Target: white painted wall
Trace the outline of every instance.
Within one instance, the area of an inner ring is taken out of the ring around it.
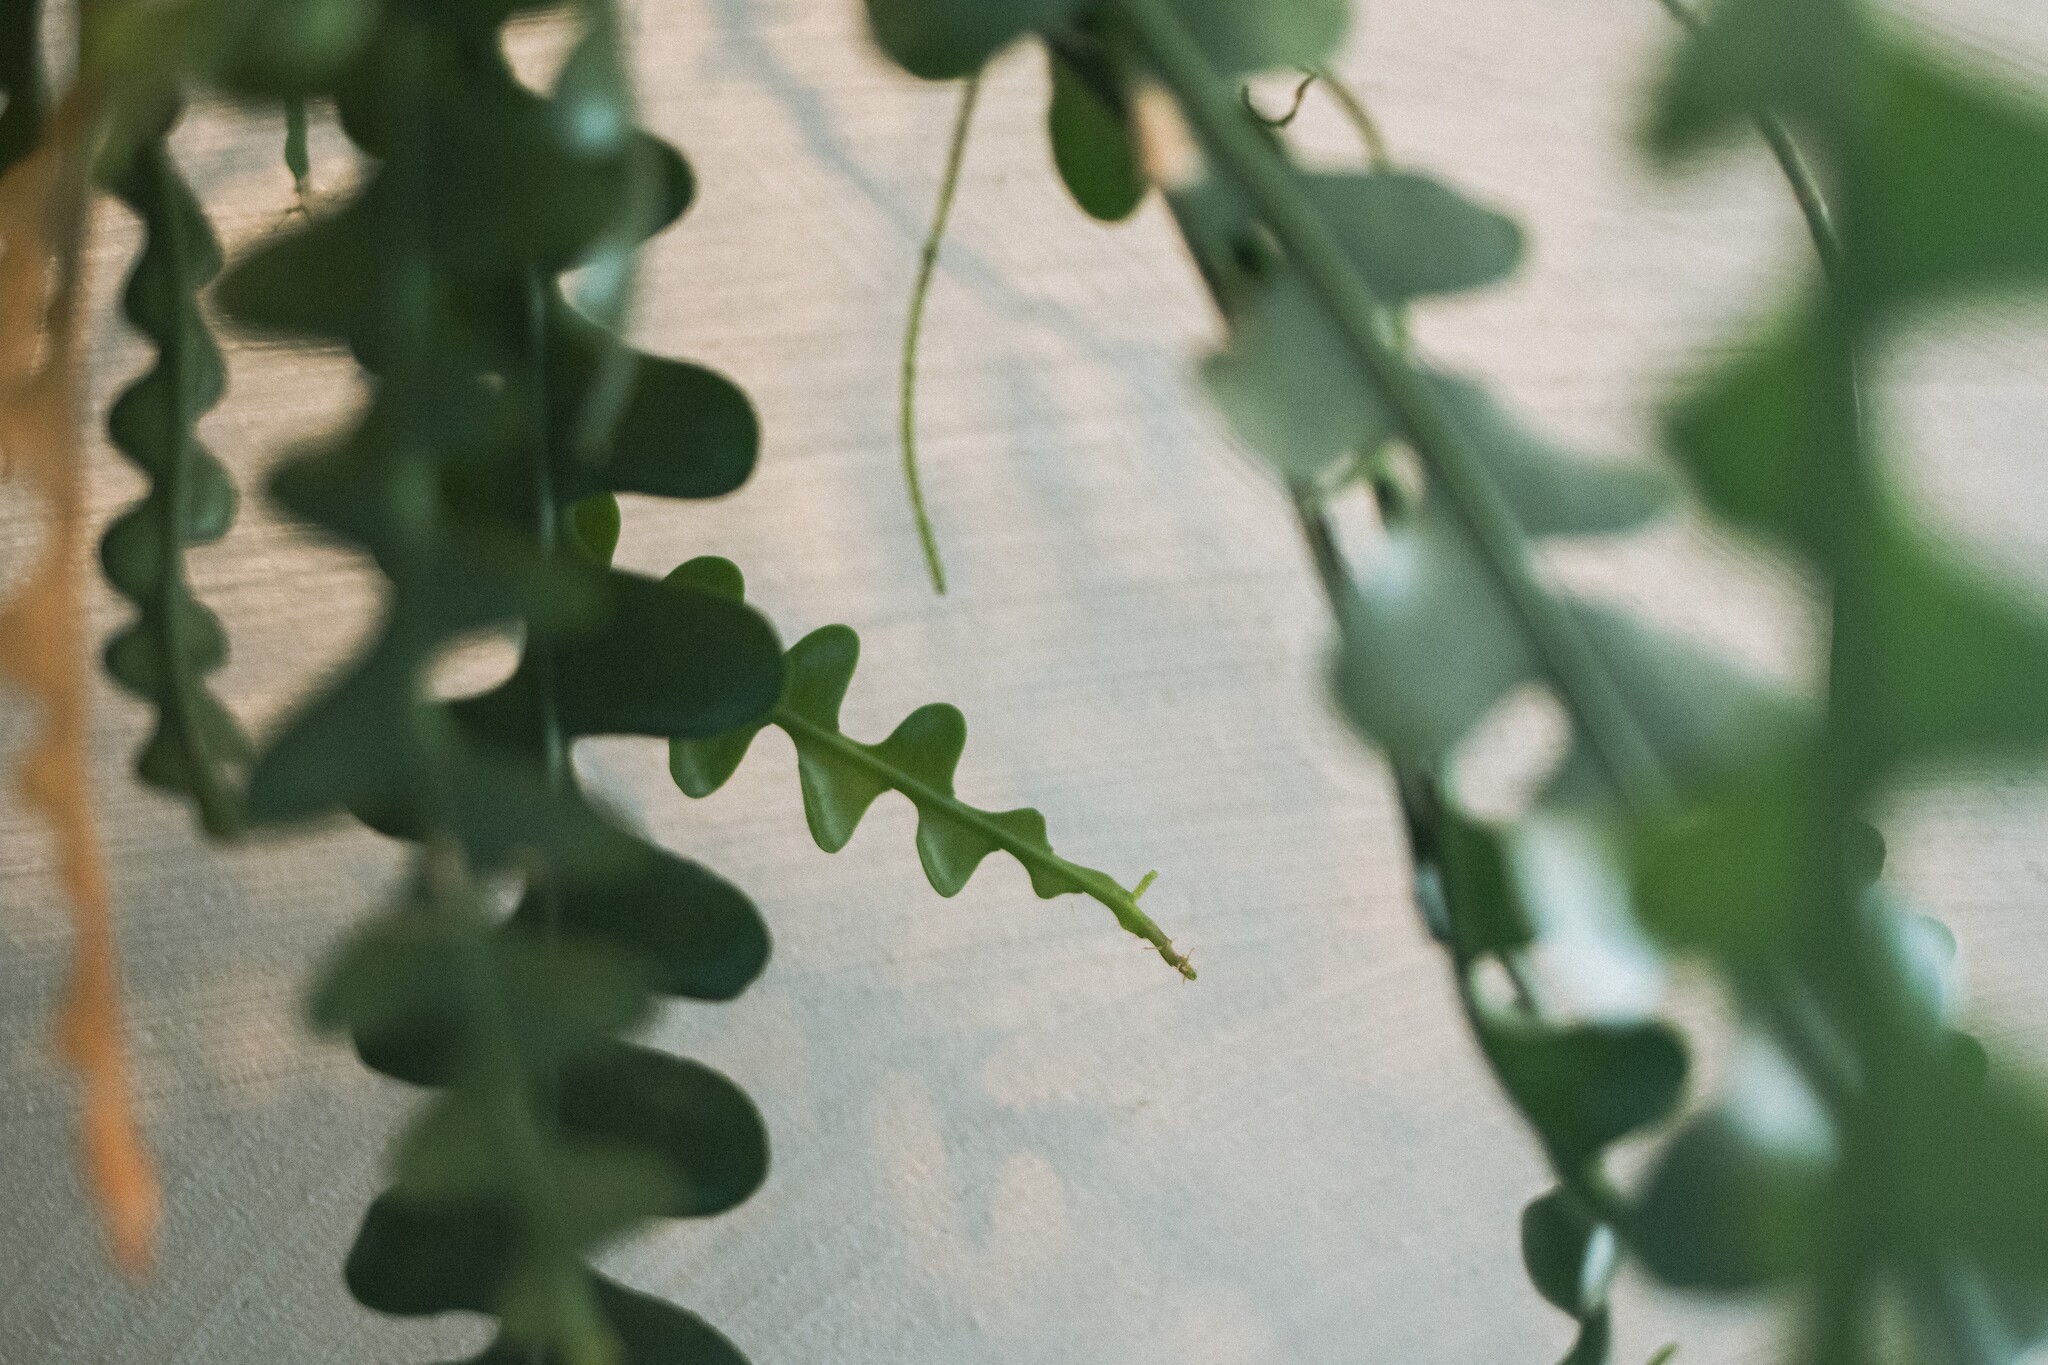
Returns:
[[[938,902],[918,876],[907,805],[885,803],[847,852],[828,859],[805,837],[788,746],[767,740],[726,793],[693,807],[666,783],[657,746],[606,742],[588,756],[629,790],[655,832],[749,888],[776,931],[776,962],[740,1004],[674,1008],[657,1038],[728,1070],[763,1106],[776,1144],[771,1184],[734,1216],[656,1231],[616,1255],[618,1274],[706,1313],[764,1364],[1267,1365],[1298,1361],[1545,1362],[1569,1330],[1522,1282],[1514,1218],[1543,1183],[1535,1157],[1476,1063],[1407,899],[1405,860],[1379,767],[1326,716],[1314,684],[1324,624],[1286,515],[1189,390],[1189,364],[1213,326],[1159,212],[1105,232],[1064,202],[1039,134],[1044,78],[1035,57],[1004,61],[990,89],[927,339],[925,454],[955,594],[929,596],[894,468],[894,343],[952,107],[869,54],[851,0],[640,0],[636,37],[648,120],[694,160],[703,202],[649,254],[644,341],[723,366],[756,395],[769,431],[762,474],[716,507],[629,506],[623,562],[658,572],[697,552],[733,555],[789,638],[831,620],[860,628],[868,654],[846,717],[870,737],[927,699],[961,703],[973,727],[962,792],[987,803],[1039,803],[1069,854],[1129,877],[1162,868],[1148,902],[1203,970],[1187,987],[1085,902],[1037,903],[1014,867],[993,863],[955,903]],[[69,1091],[44,1035],[68,940],[41,836],[12,807],[0,812],[0,1354],[5,1365],[211,1365],[426,1360],[475,1340],[475,1327],[386,1324],[348,1301],[337,1268],[408,1097],[304,1034],[296,1012],[309,961],[373,902],[397,865],[377,839],[337,828],[227,856],[196,845],[182,813],[120,777],[145,723],[139,706],[105,692],[97,738],[143,1105],[168,1189],[159,1272],[131,1287],[106,1270],[71,1167]],[[1626,138],[1665,19],[1652,0],[1380,0],[1345,60],[1402,154],[1518,214],[1535,248],[1519,283],[1431,314],[1424,337],[1564,437],[1617,454],[1644,448],[1665,383],[1804,262],[1791,205],[1756,154],[1675,186],[1642,173]],[[2039,312],[1949,328],[1902,359],[1896,420],[1921,446],[1906,471],[1983,556],[2048,588],[2048,335]],[[2047,788],[1930,789],[1897,820],[1900,870],[1957,927],[1989,1031],[2031,1048],[2048,1039]],[[223,695],[260,723],[341,656],[370,620],[375,592],[360,567],[281,528],[256,502],[196,574],[236,637]],[[1680,527],[1571,573],[1773,668],[1795,669],[1807,625],[1771,569]],[[206,426],[215,449],[252,484],[282,441],[320,429],[351,401],[342,363],[241,345],[229,401]],[[179,145],[232,242],[274,230],[289,208],[275,125],[203,111]],[[1627,1289],[1619,1325],[1623,1362],[1677,1337],[1691,1365],[1771,1358],[1768,1320]],[[2007,0],[1926,0],[2007,70],[2048,78],[2048,10]],[[103,450],[93,473],[102,512],[134,496],[130,473]],[[0,567],[20,564],[30,534],[17,502],[0,502]],[[99,348],[102,393],[135,371],[138,348],[109,334]],[[107,295],[133,234],[109,211],[97,258]],[[1345,156],[1342,125],[1312,105],[1305,135]],[[324,187],[344,174],[331,128],[314,142]],[[0,709],[0,748],[18,746],[26,719]]]

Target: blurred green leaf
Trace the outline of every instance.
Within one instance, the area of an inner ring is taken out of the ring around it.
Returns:
[[[1525,250],[1522,232],[1512,219],[1482,206],[1434,178],[1409,171],[1380,170],[1363,173],[1308,173],[1302,184],[1386,305],[1397,308],[1417,299],[1470,291],[1505,280],[1519,266]]]
[[[1265,460],[1285,482],[1314,484],[1354,451],[1371,448],[1396,434],[1394,418],[1374,388],[1360,376],[1341,335],[1311,290],[1290,273],[1263,290],[1234,323],[1228,349],[1204,362],[1203,377],[1210,395],[1245,445]]]
[[[1726,776],[1681,809],[1651,817],[1633,851],[1639,912],[1646,927],[1672,946],[1710,951],[1734,960],[1753,961],[1782,954],[1807,931],[1806,848],[1820,817],[1805,750],[1788,750]]]
[[[630,854],[622,850],[606,867],[553,888],[547,897],[527,896],[515,919],[537,933],[551,921],[558,933],[589,938],[631,953],[648,974],[652,990],[709,1002],[735,999],[763,971],[771,951],[767,929],[754,905],[739,889],[699,865],[639,843]]]
[[[1869,98],[1867,134],[1883,152],[1868,161],[1870,277],[1895,299],[2048,283],[2048,117],[2039,104],[2023,101],[1894,45],[1885,45],[1876,55],[1877,88]]]
[[[41,135],[47,96],[40,41],[42,13],[41,0],[0,0],[0,175],[10,168],[35,146]]]
[[[1579,1322],[1579,1332],[1562,1365],[1608,1365],[1611,1345],[1611,1317],[1605,1300],[1618,1263],[1618,1247],[1612,1230],[1590,1219],[1568,1192],[1558,1188],[1526,1206],[1521,1219],[1522,1254],[1531,1281],[1548,1301]]]
[[[388,1192],[371,1204],[349,1253],[344,1272],[350,1293],[368,1309],[397,1316],[422,1316],[457,1310],[489,1312],[499,1300],[516,1244],[513,1215],[496,1202],[418,1201]]]
[[[1866,554],[1870,585],[1871,653],[1842,660],[1841,666],[1859,669],[1876,682],[1880,697],[1873,727],[1887,754],[1900,763],[1928,756],[1954,754],[2008,763],[2038,756],[2048,736],[2048,615],[1988,578],[1968,570],[1915,533],[1879,527]]]
[[[745,1358],[731,1343],[696,1316],[657,1299],[624,1288],[599,1276],[592,1276],[594,1296],[616,1334],[623,1352],[620,1365],[746,1365]],[[537,1359],[529,1344],[503,1339],[468,1365],[561,1365],[559,1357],[548,1355]]]
[[[1048,48],[1053,93],[1048,117],[1050,138],[1057,168],[1069,192],[1085,211],[1098,220],[1113,222],[1127,218],[1141,203],[1147,187],[1125,120],[1056,48]]]
[[[1687,1069],[1685,1045],[1675,1032],[1663,1024],[1586,1024],[1555,1028],[1508,1017],[1482,1021],[1481,1037],[1496,1072],[1564,1170],[1575,1170],[1606,1146],[1671,1114],[1680,1097]]]
[[[1817,552],[1826,534],[1817,519],[1828,504],[1826,453],[1840,442],[1839,416],[1853,409],[1854,400],[1831,375],[1818,320],[1807,311],[1773,325],[1764,337],[1690,393],[1666,414],[1667,437],[1710,509],[1742,528]]]
[[[1678,1287],[1733,1292],[1779,1282],[1811,1264],[1824,1228],[1829,1171],[1808,1152],[1769,1145],[1727,1113],[1713,1112],[1692,1120],[1665,1151],[1640,1201],[1631,1246],[1660,1280]]]
[[[621,510],[615,495],[606,492],[588,495],[568,507],[564,520],[566,534],[574,548],[601,567],[611,567],[622,532]]]
[[[744,605],[662,584],[639,576],[613,572],[606,577],[606,609],[597,630],[569,635],[556,645],[549,664],[557,718],[566,735],[638,734],[664,738],[696,738],[721,734],[766,714],[783,686],[780,646],[767,622]],[[454,712],[476,732],[502,741],[514,737],[534,710],[542,681],[530,652],[517,673],[497,690],[457,705]]]
[[[873,36],[889,56],[908,71],[925,79],[952,79],[971,75],[1003,48],[1033,30],[1054,27],[1066,21],[1082,8],[1085,0],[865,0]]]
[[[1815,722],[1810,708],[1794,696],[1758,680],[1720,654],[1646,626],[1627,614],[1597,606],[1575,603],[1573,611],[1593,648],[1617,685],[1664,770],[1682,793],[1702,792],[1808,736]],[[1613,796],[1611,778],[1577,731],[1564,762],[1549,784],[1544,798],[1559,806],[1583,806],[1609,802]]]
[[[1466,817],[1448,802],[1426,834],[1434,843],[1424,854],[1437,868],[1442,878],[1451,945],[1460,963],[1470,964],[1483,957],[1525,947],[1534,940],[1534,930],[1517,888],[1500,831]]]
[[[176,117],[174,108],[156,130],[134,147],[114,181],[114,190],[141,219],[147,236],[123,296],[126,316],[156,347],[156,364],[118,397],[107,418],[110,440],[151,479],[147,496],[113,523],[102,542],[101,561],[108,581],[138,607],[137,619],[113,638],[104,656],[110,676],[156,708],[156,727],[136,765],[143,781],[192,799],[207,830],[218,837],[235,833],[241,821],[240,790],[251,755],[249,740],[228,711],[206,688],[203,676],[223,666],[228,646],[219,622],[185,585],[185,550],[223,537],[236,514],[237,494],[224,469],[198,440],[197,422],[218,401],[226,384],[222,362],[199,306],[199,294],[222,267],[219,246],[203,211],[172,162],[166,142]]]
[[[1242,0],[1170,0],[1175,9],[1220,76],[1237,76],[1278,69],[1303,69],[1317,67],[1334,55],[1349,26],[1349,7],[1345,0],[1264,0],[1249,5]]]
[[[1350,347],[1325,305],[1296,271],[1274,262],[1267,277],[1235,284],[1223,281],[1233,329],[1227,349],[1205,363],[1204,374],[1212,396],[1247,446],[1263,457],[1289,482],[1314,482],[1351,453],[1372,448],[1396,434],[1396,423],[1372,379],[1362,374]],[[1506,277],[1521,257],[1521,237],[1514,224],[1424,177],[1397,171],[1366,174],[1302,176],[1302,188],[1328,216],[1342,243],[1385,305],[1396,309],[1417,298],[1470,290]],[[1175,196],[1176,214],[1215,278],[1234,273],[1256,257],[1258,239],[1247,207],[1222,185],[1213,184]],[[1475,386],[1448,379],[1465,419],[1492,430],[1503,424]]]
[[[1559,1188],[1539,1198],[1525,1208],[1521,1218],[1522,1255],[1532,1283],[1549,1303],[1575,1318],[1588,1316],[1604,1303],[1617,1263],[1617,1250],[1612,1232],[1588,1216],[1568,1193]]]
[[[1644,140],[1653,154],[1669,162],[1747,130],[1748,121],[1759,109],[1793,114],[1808,125],[1830,123],[1863,46],[1858,15],[1846,0],[1724,0],[1712,7],[1702,36],[1688,36],[1654,94]]]
[[[644,1022],[650,1013],[645,970],[631,957],[596,944],[545,945],[527,934],[487,934],[482,924],[462,925],[406,907],[375,922],[348,942],[320,977],[309,1008],[314,1023],[323,1030],[352,1033],[369,1052],[391,1047],[402,1039],[408,1056],[434,1058],[439,1071],[403,1076],[421,1083],[453,1085],[479,1066],[480,1028],[496,1030],[536,1067],[591,1048],[612,1035]],[[449,989],[471,954],[480,955],[505,994],[523,1002],[517,1017],[500,1021],[475,1019]]]
[[[1339,605],[1343,641],[1336,671],[1337,697],[1347,716],[1400,762],[1436,767],[1515,685],[1541,676],[1526,633],[1447,498],[1428,493],[1414,518],[1391,525],[1375,557],[1362,567],[1358,588]],[[1455,379],[1436,379],[1438,390],[1490,466],[1499,486],[1534,535],[1600,534],[1641,525],[1667,505],[1668,486],[1657,476],[1629,466],[1605,467],[1572,458],[1524,435],[1476,387]],[[1649,663],[1654,656],[1619,629],[1607,629],[1609,648],[1631,656],[1638,682],[1666,686]],[[1678,712],[1664,694],[1643,686],[1645,720]]]
[[[524,1193],[519,1184],[525,1174],[500,1146],[502,1121],[490,1108],[503,1100],[473,1092],[458,1091],[427,1106],[402,1136],[392,1159],[397,1194],[424,1202],[499,1202],[515,1207]],[[664,1211],[677,1203],[677,1185],[666,1163],[654,1153],[630,1147],[601,1145],[569,1136],[550,1142],[545,1177],[568,1218],[557,1231],[593,1242]]]
[[[665,1160],[669,1198],[656,1212],[669,1217],[704,1217],[727,1211],[750,1197],[768,1176],[768,1135],[755,1105],[730,1080],[704,1066],[643,1047],[614,1044],[578,1058],[560,1073],[558,1100],[563,1131],[626,1148],[659,1154]]]

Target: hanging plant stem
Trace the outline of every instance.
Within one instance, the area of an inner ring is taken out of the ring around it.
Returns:
[[[1362,365],[1386,397],[1404,434],[1449,495],[1567,707],[1581,725],[1626,802],[1641,809],[1667,805],[1671,789],[1659,761],[1580,625],[1538,581],[1513,510],[1437,393],[1401,353],[1384,320],[1389,314],[1275,148],[1242,118],[1235,99],[1166,0],[1117,0],[1117,7],[1219,170],[1245,193],[1282,247],[1293,257]]]
[[[983,75],[978,71],[964,82],[950,138],[942,180],[931,226],[923,244],[909,309],[901,358],[899,408],[901,454],[903,474],[928,573],[936,593],[947,593],[947,581],[937,537],[924,492],[918,455],[916,402],[920,348],[924,321],[944,239],[961,182],[965,154],[982,87]]]

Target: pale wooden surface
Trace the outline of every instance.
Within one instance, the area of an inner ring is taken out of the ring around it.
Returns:
[[[1044,78],[1034,58],[1005,61],[991,85],[928,335],[927,475],[956,587],[943,602],[926,593],[893,456],[893,348],[952,100],[893,75],[868,53],[850,0],[642,0],[636,32],[647,115],[699,168],[702,205],[650,252],[646,342],[722,366],[753,392],[768,422],[766,462],[752,486],[715,507],[629,506],[623,560],[657,572],[696,552],[732,554],[789,638],[829,620],[855,624],[868,646],[848,725],[876,737],[923,700],[960,702],[973,727],[962,791],[988,803],[1039,803],[1067,852],[1127,877],[1160,866],[1149,904],[1204,970],[1186,987],[1084,902],[1035,902],[1015,867],[993,862],[957,902],[939,903],[918,878],[907,806],[886,801],[846,853],[828,859],[804,835],[788,746],[769,739],[726,793],[692,807],[666,783],[655,745],[603,743],[595,755],[663,838],[748,887],[776,931],[775,964],[739,1004],[673,1009],[658,1039],[728,1070],[766,1111],[777,1160],[765,1192],[728,1218],[660,1229],[615,1256],[621,1276],[702,1310],[764,1365],[1085,1362],[1262,1365],[1301,1361],[1540,1362],[1560,1354],[1569,1330],[1522,1282],[1514,1217],[1543,1183],[1530,1147],[1478,1068],[1407,898],[1405,861],[1378,767],[1328,719],[1314,686],[1324,624],[1282,508],[1225,444],[1186,382],[1213,325],[1156,209],[1115,232],[1090,226],[1056,189],[1039,132]],[[106,1271],[71,1168],[68,1088],[50,1060],[44,1024],[67,944],[42,838],[10,807],[0,814],[0,1354],[9,1365],[180,1365],[430,1359],[476,1334],[377,1321],[347,1300],[336,1272],[407,1096],[302,1033],[296,1009],[309,960],[371,904],[397,865],[388,846],[339,828],[227,856],[197,846],[181,813],[122,779],[143,713],[108,692],[97,741],[143,1102],[170,1196],[159,1274],[136,1289]],[[1643,175],[1626,142],[1650,53],[1670,36],[1652,0],[1387,0],[1373,6],[1346,62],[1402,152],[1522,217],[1535,249],[1519,283],[1429,317],[1424,336],[1564,436],[1617,453],[1643,447],[1663,384],[1804,260],[1788,201],[1755,154],[1676,186]],[[1985,557],[2048,589],[2047,335],[2038,313],[1956,327],[1907,349],[1895,420],[1920,445],[1907,474]],[[1986,1031],[2037,1051],[2048,1038],[2041,785],[1929,789],[1894,822],[1905,880],[1957,925]],[[375,590],[345,557],[303,545],[252,501],[241,527],[196,570],[236,637],[223,695],[264,723],[366,628]],[[1797,673],[1809,623],[1773,571],[1680,528],[1568,571],[1775,670]],[[351,401],[343,364],[245,345],[208,437],[245,481]],[[269,231],[288,209],[275,125],[205,112],[180,147],[233,242]],[[1772,1358],[1768,1313],[1686,1304],[1628,1287],[1618,1358],[1636,1362],[1673,1337],[1697,1365]],[[1939,19],[2016,74],[2048,73],[2048,18],[2036,4],[1927,0]],[[102,393],[135,369],[136,348],[110,333],[99,348]],[[111,513],[136,484],[102,451],[94,500]],[[111,213],[99,256],[105,293],[132,237]],[[29,539],[18,504],[1,504],[6,570]],[[1317,106],[1306,136],[1341,156],[1343,129]],[[332,130],[319,133],[322,183],[341,174]],[[0,710],[0,743],[18,745],[24,717]]]

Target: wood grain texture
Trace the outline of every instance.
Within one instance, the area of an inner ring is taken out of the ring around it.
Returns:
[[[1040,134],[1046,82],[1036,57],[1006,59],[992,76],[926,338],[924,456],[954,593],[931,598],[894,462],[894,347],[954,97],[896,76],[868,51],[852,0],[641,0],[634,25],[646,117],[697,165],[701,206],[650,250],[640,340],[726,369],[757,397],[769,439],[757,481],[717,506],[628,505],[623,562],[657,572],[700,552],[732,555],[788,637],[844,620],[867,642],[846,724],[869,738],[927,699],[960,703],[974,728],[961,792],[984,804],[1039,804],[1067,854],[1125,877],[1162,868],[1147,904],[1203,970],[1188,987],[1084,901],[1036,902],[1016,868],[994,862],[956,902],[938,902],[920,881],[908,805],[886,801],[846,852],[828,859],[806,839],[789,748],[772,736],[719,796],[691,805],[666,782],[657,745],[602,741],[583,760],[664,839],[755,894],[778,938],[767,977],[737,1005],[674,1007],[654,1035],[729,1072],[762,1103],[776,1148],[770,1185],[731,1217],[663,1230],[616,1253],[618,1274],[706,1313],[764,1365],[822,1362],[1267,1365],[1298,1361],[1544,1362],[1570,1331],[1522,1282],[1513,1228],[1542,1174],[1460,1030],[1440,959],[1418,931],[1381,768],[1332,721],[1317,695],[1322,613],[1283,509],[1192,393],[1191,361],[1215,329],[1157,206],[1120,230],[1092,226],[1060,194]],[[182,813],[122,777],[145,723],[138,706],[102,687],[93,746],[122,925],[137,1082],[166,1183],[159,1273],[132,1289],[107,1270],[71,1164],[72,1095],[49,1053],[46,1023],[67,945],[45,839],[13,808],[0,815],[0,1357],[24,1365],[241,1365],[431,1359],[476,1339],[475,1324],[392,1325],[352,1306],[337,1269],[408,1095],[305,1036],[297,1017],[307,966],[391,881],[393,850],[339,827],[227,856],[198,846]],[[1760,154],[1669,184],[1641,171],[1627,140],[1651,55],[1671,36],[1651,0],[1379,0],[1345,59],[1403,159],[1436,169],[1529,225],[1533,258],[1518,283],[1424,318],[1424,341],[1564,438],[1623,456],[1648,445],[1656,396],[1803,263],[1796,216]],[[2048,313],[1949,321],[1900,348],[1893,418],[1907,479],[1978,555],[2048,591]],[[1999,1038],[2048,1052],[2047,787],[1930,783],[1893,821],[1903,878],[1960,931],[1975,1001]],[[241,526],[195,558],[195,585],[224,615],[237,651],[218,690],[259,731],[367,629],[377,590],[360,566],[289,531],[253,498]],[[1682,526],[1557,572],[1793,677],[1813,631],[1793,584],[1774,565]],[[341,360],[241,343],[207,441],[252,486],[283,443],[325,428],[354,401]],[[277,121],[202,110],[178,145],[232,247],[275,229],[292,204]],[[1676,1338],[1697,1365],[1775,1358],[1769,1309],[1682,1303],[1629,1283],[1618,1319],[1623,1362]],[[2014,76],[2048,79],[2048,12],[1999,0],[1927,0],[1941,24]],[[135,343],[106,329],[94,366],[101,402],[142,363]],[[0,582],[29,561],[32,532],[18,504],[0,501]],[[131,476],[102,450],[92,496],[102,519],[136,494]],[[1322,156],[1350,156],[1341,121],[1312,100],[1302,132]],[[110,210],[94,277],[110,291],[134,238]],[[333,127],[315,125],[315,185],[332,192],[347,172]],[[27,726],[0,709],[0,752],[14,753]]]

